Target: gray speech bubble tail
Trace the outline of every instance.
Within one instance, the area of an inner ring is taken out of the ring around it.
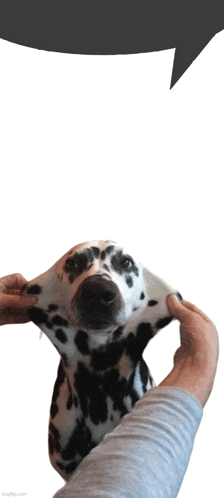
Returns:
[[[202,38],[200,34],[200,41],[195,37],[191,37],[190,44],[187,40],[183,45],[178,45],[175,51],[174,61],[173,66],[170,89],[174,88],[173,87],[186,71],[197,57],[203,50],[213,37],[214,37],[215,33],[213,32],[208,35],[208,33]]]

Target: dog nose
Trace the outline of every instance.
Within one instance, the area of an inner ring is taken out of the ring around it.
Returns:
[[[116,298],[116,292],[113,290],[105,289],[105,284],[102,283],[97,285],[94,283],[90,284],[90,282],[86,287],[82,289],[80,297],[81,303],[87,306],[92,306],[97,304],[101,304],[105,306],[109,306],[113,304]]]
[[[122,298],[118,286],[110,279],[95,274],[86,278],[80,285],[72,301],[72,305],[77,317],[80,327],[94,330],[106,328],[112,324],[116,323],[117,316],[122,306]]]

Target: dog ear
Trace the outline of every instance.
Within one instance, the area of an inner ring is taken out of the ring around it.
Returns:
[[[151,272],[144,267],[143,270],[143,277],[145,285],[146,305],[143,314],[142,318],[147,319],[153,326],[156,332],[170,323],[173,318],[170,313],[167,306],[166,301],[167,296],[174,292],[181,301],[182,297],[178,291],[162,279]]]

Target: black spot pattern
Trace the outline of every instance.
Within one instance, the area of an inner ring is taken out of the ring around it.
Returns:
[[[31,307],[27,312],[28,316],[30,319],[32,321],[37,325],[43,324],[47,326],[47,328],[51,329],[52,327],[52,325],[48,319],[48,317],[47,313],[42,310],[41,308],[37,307]]]
[[[64,470],[64,465],[59,461],[57,461],[56,464],[59,469]]]
[[[60,328],[55,331],[55,336],[60,342],[64,344],[65,343],[68,341],[67,337],[65,333],[62,329],[61,330]]]
[[[110,269],[109,269],[108,265],[104,264],[103,267],[106,271],[110,273]]]
[[[68,321],[63,318],[59,315],[55,315],[51,320],[52,324],[54,325],[67,327],[68,325]]]
[[[158,304],[158,301],[156,300],[151,299],[153,300],[149,300],[147,304],[147,306],[152,307]]]
[[[52,304],[51,303],[48,307],[48,311],[50,312],[55,311],[59,308],[58,305]]]
[[[66,265],[66,261],[63,269],[69,276],[69,283],[73,283],[75,279],[76,278],[82,274],[86,269],[89,262],[92,263],[93,259],[93,254],[90,248],[87,249],[81,253],[75,253],[74,257],[68,258],[73,261],[73,267],[69,269]]]
[[[119,338],[122,334],[124,327],[120,327],[116,329],[113,333],[113,340],[115,340]]]
[[[84,355],[86,355],[90,353],[88,343],[88,335],[85,331],[79,330],[76,335],[74,341],[79,351],[80,352]]]
[[[54,388],[52,399],[51,410],[51,417],[54,418],[58,411],[58,408],[56,404],[57,399],[59,395],[60,387],[64,381],[65,379],[65,374],[63,366],[62,361],[61,361],[58,368],[57,378],[55,383]]]
[[[136,333],[131,332],[126,338],[124,338],[119,341],[112,342],[106,345],[96,349],[92,351],[91,356],[91,367],[96,371],[102,371],[115,366],[117,364],[123,353],[127,354],[133,362],[133,365],[136,365],[138,361],[139,361],[146,346],[150,340],[154,335],[153,329],[150,323],[146,322],[143,322],[138,325]],[[113,334],[118,338],[122,333],[123,327],[119,327]]]
[[[144,322],[143,322],[138,325],[136,334],[135,335],[131,332],[128,336],[125,342],[126,342],[126,349],[125,347],[126,352],[130,358],[133,362],[135,364],[139,361],[146,346],[150,340],[154,335],[153,329],[150,323]]]
[[[63,451],[62,449],[61,455],[64,461],[73,459],[77,453],[83,458],[89,453],[91,449],[95,447],[96,445],[92,438],[92,435],[88,427],[86,425],[83,417],[80,421],[79,418],[76,422],[76,426],[71,436],[67,445]],[[66,467],[66,473],[68,468],[70,469],[69,472],[71,471],[71,467]],[[72,465],[75,465],[75,462],[72,462]]]
[[[157,330],[159,330],[163,328],[170,323],[173,319],[173,317],[164,317],[166,318],[162,318],[157,321],[155,326]]]
[[[121,275],[126,274],[133,273],[137,276],[139,275],[139,271],[137,267],[134,262],[130,268],[126,268],[122,266],[122,252],[123,251],[119,250],[112,256],[111,260],[111,264],[113,268],[117,273]]]
[[[26,294],[33,295],[37,295],[41,293],[42,289],[40,285],[36,284],[34,285],[28,286],[26,290]]]
[[[145,297],[145,295],[143,291],[140,296],[140,300],[143,300]]]
[[[182,295],[178,292],[177,291],[176,295],[181,302],[183,299]]]
[[[110,342],[107,346],[103,346],[93,351],[91,355],[91,366],[94,370],[98,371],[99,370],[104,370],[117,364],[125,348],[125,344],[124,341],[119,341],[111,343]]]
[[[148,368],[143,358],[141,358],[140,363],[140,375],[142,383],[144,393],[147,392],[147,386],[146,388],[149,378],[149,373]]]
[[[53,419],[56,415],[58,412],[58,407],[57,405],[52,403],[51,405],[50,412],[51,419]]]
[[[127,276],[125,279],[125,281],[129,288],[133,287],[133,280],[131,276]]]
[[[105,250],[102,251],[100,256],[101,260],[104,260],[106,257],[106,255],[110,254],[113,250],[115,246],[113,245],[108,246]]]
[[[59,441],[60,437],[59,431],[56,428],[53,424],[54,423],[50,422],[49,427],[50,434],[49,435],[49,448],[50,454],[53,454],[55,452],[59,453],[61,449]]]
[[[133,382],[134,376],[130,376],[129,382],[124,377],[120,377],[117,368],[112,368],[102,374],[96,373],[91,371],[81,362],[79,362],[77,370],[74,376],[74,383],[79,399],[82,412],[85,418],[89,416],[92,422],[97,425],[106,421],[108,417],[107,400],[108,395],[112,399],[113,405],[113,409],[119,411],[121,417],[127,413],[127,409],[124,403],[125,396],[129,395],[134,403],[139,397],[133,386]]]
[[[91,249],[93,253],[94,258],[99,258],[100,252],[99,248],[97,247],[92,246]]]
[[[71,393],[70,392],[67,402],[66,407],[69,411],[70,410],[73,404],[73,397]]]
[[[69,364],[67,356],[65,353],[60,353],[61,355],[61,357],[63,361],[64,366],[67,367],[69,366]]]

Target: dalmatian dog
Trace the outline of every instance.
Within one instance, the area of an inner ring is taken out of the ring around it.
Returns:
[[[30,309],[29,317],[47,336],[56,348],[61,358],[54,388],[50,412],[49,435],[49,454],[52,465],[64,479],[68,480],[84,457],[101,441],[104,435],[112,431],[119,423],[122,417],[129,412],[146,391],[155,385],[150,372],[142,356],[144,349],[157,332],[172,320],[166,305],[166,296],[174,291],[181,301],[181,295],[145,268],[116,243],[109,241],[92,241],[75,246],[47,271],[24,286],[22,294],[35,295],[38,299],[37,305]]]

